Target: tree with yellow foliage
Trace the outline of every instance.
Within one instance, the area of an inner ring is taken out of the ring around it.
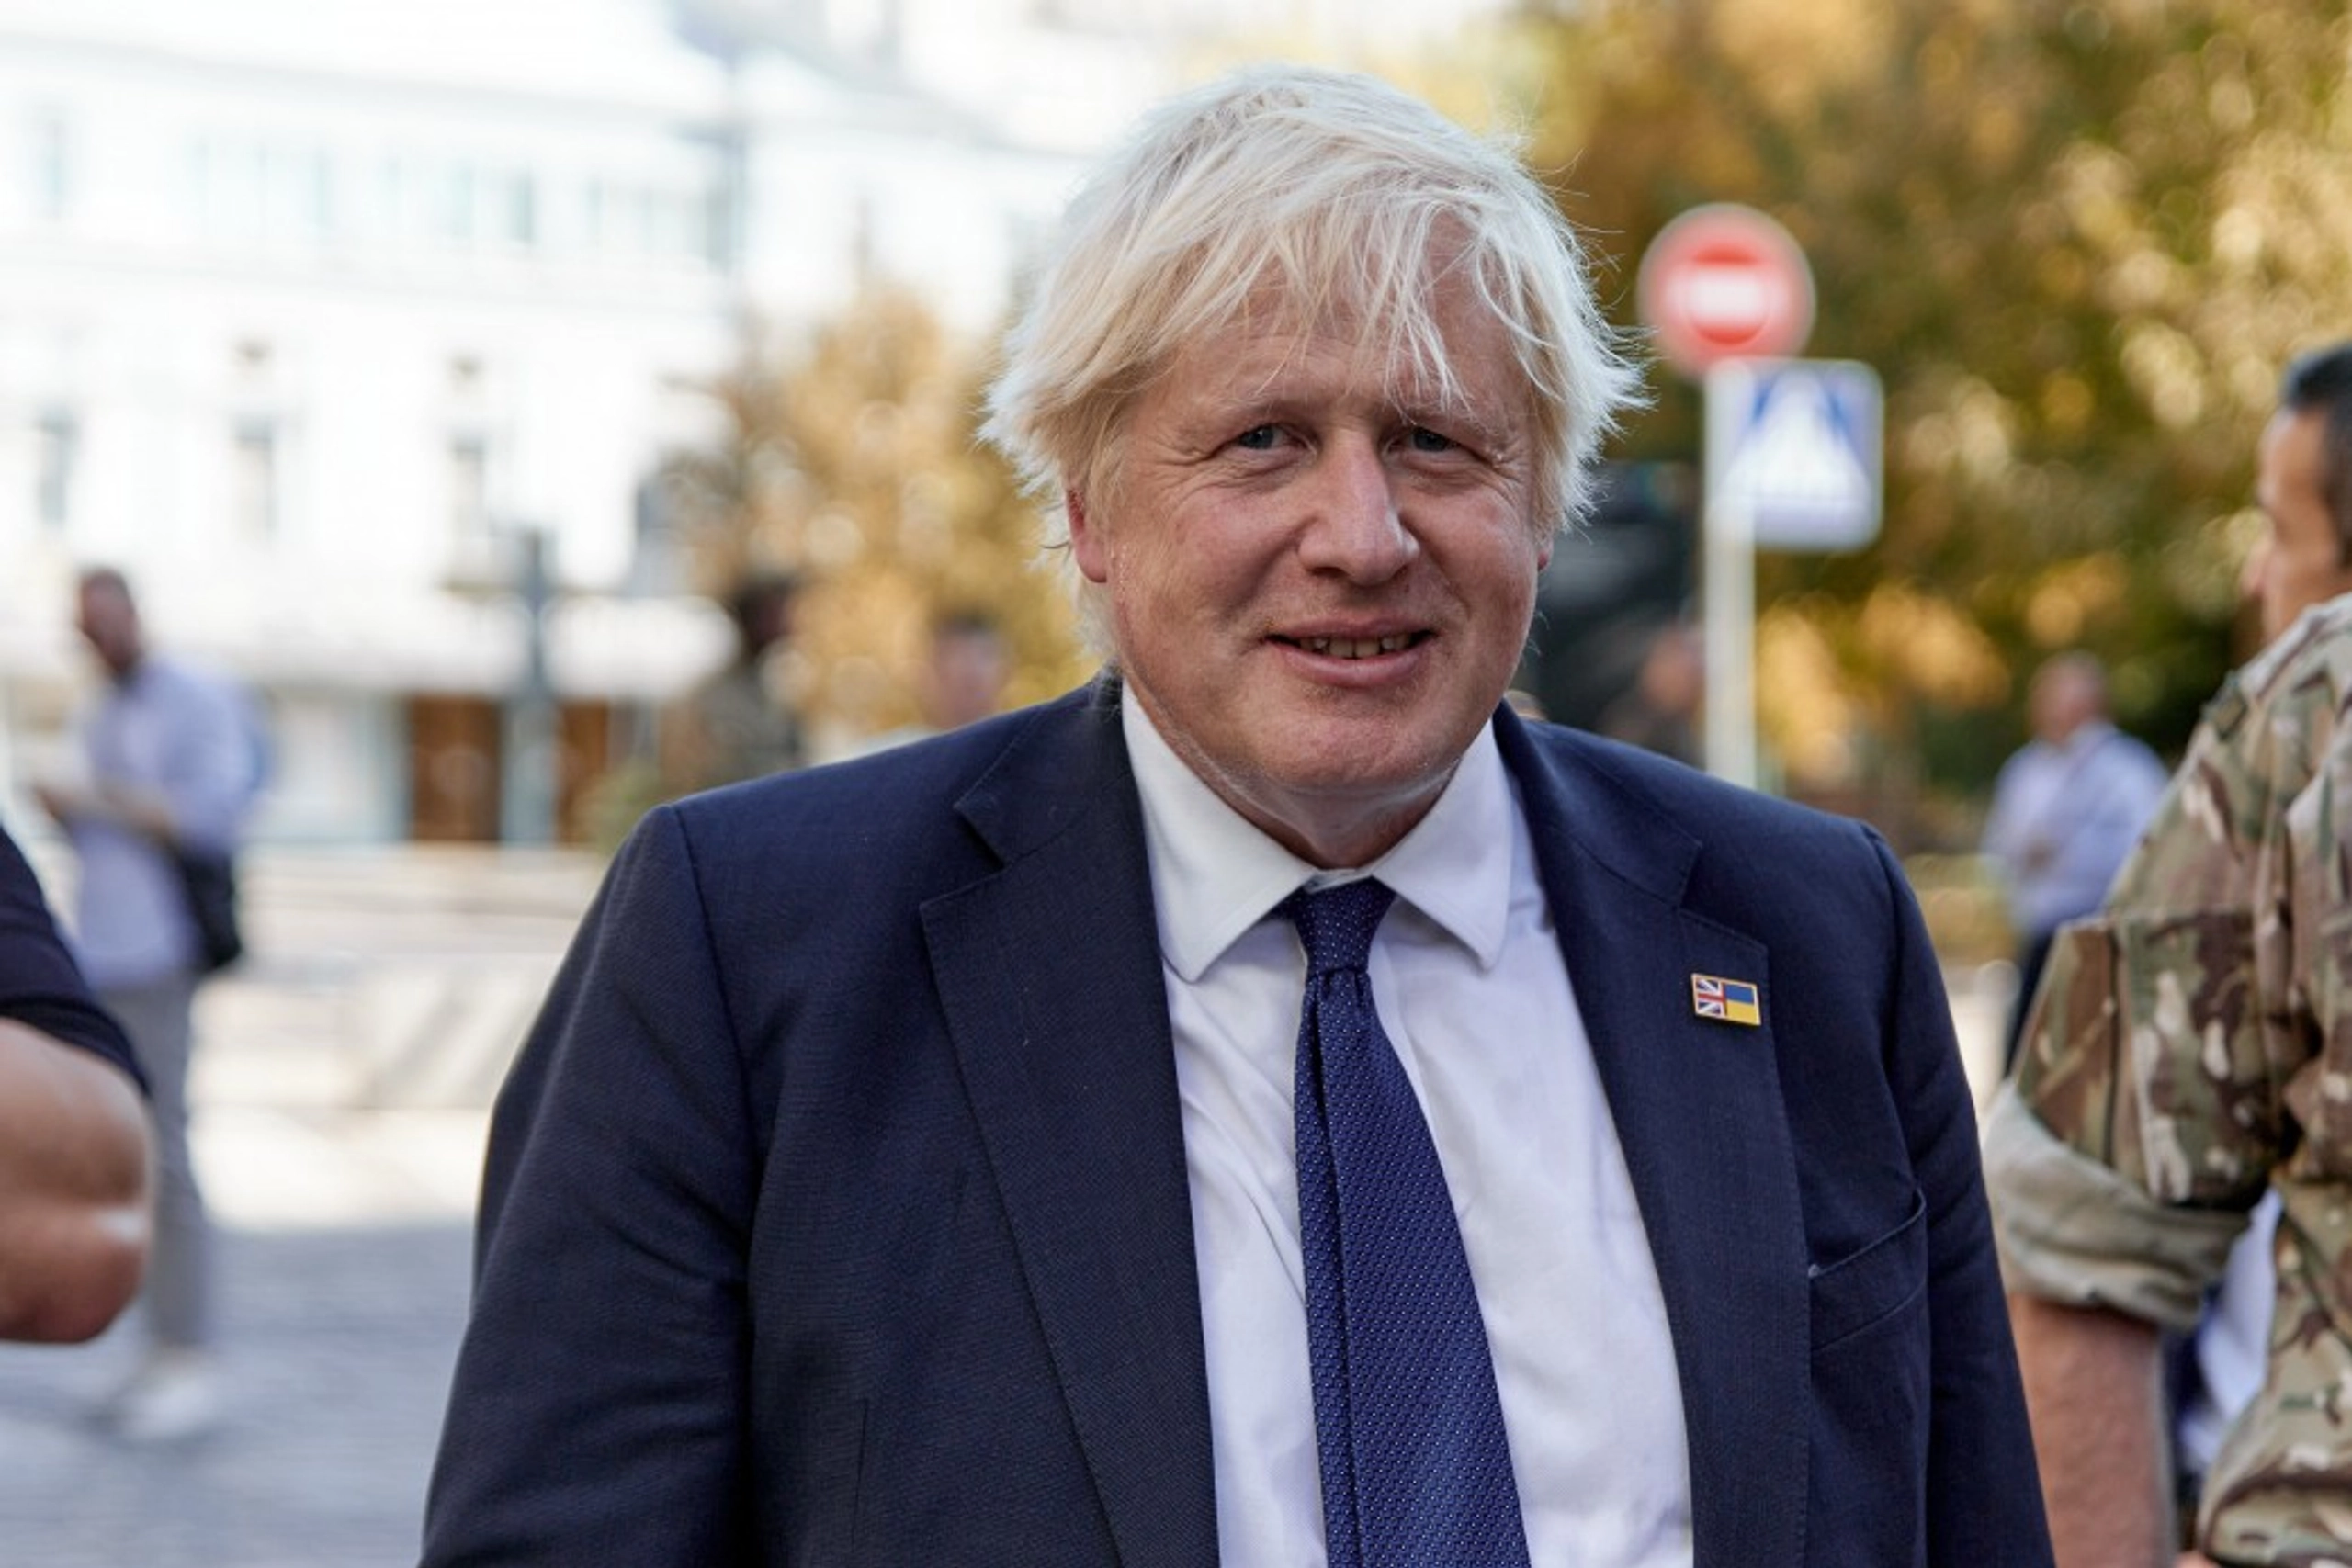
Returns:
[[[903,291],[877,288],[791,348],[754,347],[733,373],[710,389],[724,416],[724,439],[713,449],[681,455],[667,473],[668,492],[701,586],[716,595],[750,570],[789,570],[802,581],[785,682],[822,756],[915,719],[931,626],[943,615],[982,612],[1001,629],[1012,658],[1007,703],[1041,700],[1084,678],[1066,592],[1057,577],[1037,568],[1037,506],[997,455],[975,437],[985,369],[974,349],[956,344],[918,300]]]
[[[2282,367],[2295,351],[2352,332],[2352,119],[2345,112],[2352,30],[2344,4],[2275,5],[2267,0],[1599,0],[1524,18],[1490,60],[1577,217],[1620,259],[1627,315],[1633,259],[1676,212],[1708,200],[1744,200],[1779,217],[1806,249],[1819,286],[1819,321],[1807,354],[1871,363],[1888,389],[1885,529],[1874,547],[1843,557],[1769,556],[1758,564],[1766,729],[1800,786],[1809,767],[1841,784],[1923,764],[1939,784],[1978,789],[2018,731],[2024,673],[2053,649],[2087,646],[2110,665],[2121,721],[2161,744],[2177,743],[2226,667],[2247,650],[2233,626],[2236,562],[2250,531],[2252,452]],[[1629,455],[1687,457],[1700,448],[1696,390],[1666,386],[1658,411],[1632,433]]]

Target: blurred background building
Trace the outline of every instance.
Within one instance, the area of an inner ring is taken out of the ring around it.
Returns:
[[[579,790],[642,741],[647,716],[726,658],[726,620],[687,588],[654,479],[666,455],[714,437],[708,386],[762,330],[821,318],[880,278],[910,289],[952,330],[978,336],[994,325],[1081,161],[1174,79],[1183,41],[1268,8],[1223,2],[1157,7],[1093,0],[419,0],[394,6],[311,0],[12,0],[0,13],[0,776],[15,797],[49,761],[86,669],[68,616],[76,566],[118,563],[136,581],[159,642],[254,681],[272,712],[279,769],[260,831],[281,841],[534,838],[574,818]],[[551,784],[551,807],[517,816],[515,795]],[[1331,24],[1314,0],[1287,8],[1300,29]]]
[[[2024,672],[2064,647],[2107,661],[2122,726],[2169,750],[2246,642],[2234,582],[2257,518],[2249,458],[2281,365],[2352,321],[2352,25],[2339,9],[2222,0],[2119,8],[1692,0],[0,0],[0,804],[18,814],[89,669],[66,624],[74,566],[118,561],[137,579],[158,640],[254,679],[270,701],[281,762],[261,831],[280,843],[598,835],[675,782],[645,767],[653,717],[727,659],[728,622],[704,596],[777,568],[808,583],[780,679],[824,755],[914,720],[928,626],[943,614],[986,610],[1012,645],[1012,703],[1057,691],[1080,670],[1060,599],[1030,570],[1035,508],[970,440],[988,345],[1077,168],[1165,90],[1247,57],[1315,58],[1377,70],[1468,123],[1513,127],[1593,243],[1604,307],[1631,327],[1634,259],[1695,204],[1738,200],[1776,217],[1806,250],[1821,306],[1809,354],[1872,365],[1885,384],[1884,529],[1867,549],[1759,558],[1753,687],[1772,787],[1867,817],[1905,849],[1969,847],[1993,770],[2023,734]],[[1555,556],[1526,684],[1557,717],[1601,727],[1635,672],[1688,630],[1702,401],[1694,386],[1658,377],[1654,405],[1615,442],[1610,504]]]

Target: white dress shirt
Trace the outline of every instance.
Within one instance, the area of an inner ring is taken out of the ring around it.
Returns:
[[[1490,1346],[1532,1560],[1537,1565],[1685,1568],[1691,1562],[1689,1468],[1681,1398],[1660,1290],[1623,1158],[1533,863],[1527,826],[1490,731],[1483,731],[1429,815],[1368,872],[1398,895],[1374,943],[1369,969],[1376,1007],[1427,1114],[1460,1223]],[[1122,716],[1144,811],[1175,1048],[1204,1317],[1221,1556],[1229,1568],[1316,1568],[1326,1562],[1306,1337],[1294,1146],[1293,1081],[1306,964],[1294,928],[1273,909],[1302,883],[1345,880],[1298,860],[1226,806],[1176,755],[1131,700]]]

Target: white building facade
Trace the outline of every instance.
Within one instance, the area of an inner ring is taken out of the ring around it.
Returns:
[[[696,387],[732,362],[746,306],[786,319],[838,306],[876,268],[936,287],[944,310],[976,327],[1001,305],[1018,236],[1059,201],[1069,153],[1007,145],[958,109],[760,50],[729,64],[684,42],[651,0],[511,0],[391,5],[247,0],[165,7],[112,0],[16,0],[0,14],[0,761],[15,797],[57,754],[64,716],[88,674],[69,620],[74,570],[106,561],[132,574],[158,643],[238,672],[267,695],[281,766],[263,830],[311,840],[486,836],[498,829],[502,701],[523,679],[530,650],[517,565],[519,536],[542,532],[556,586],[544,649],[579,775],[627,744],[627,716],[673,695],[725,656],[725,623],[699,601],[646,594],[639,498],[665,453],[708,432]],[[918,216],[932,204],[967,243],[943,251]]]
[[[514,835],[510,702],[534,666],[520,557],[541,538],[555,590],[539,626],[570,789],[632,745],[635,723],[725,658],[728,626],[654,558],[640,499],[666,453],[715,434],[699,387],[735,361],[746,321],[808,321],[837,309],[877,275],[915,286],[956,329],[989,330],[1083,162],[1178,73],[1170,40],[1242,11],[1221,1],[1158,16],[1084,0],[9,0],[0,10],[0,796],[19,829],[26,786],[52,762],[89,665],[70,629],[73,576],[85,564],[120,565],[138,587],[155,642],[243,675],[268,698],[280,767],[261,831],[314,840]]]

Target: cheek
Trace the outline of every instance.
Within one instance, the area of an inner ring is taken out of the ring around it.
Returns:
[[[1495,565],[1486,582],[1482,609],[1501,628],[1522,637],[1531,621],[1536,598],[1538,578],[1550,550],[1540,547]]]
[[[1192,635],[1183,629],[1203,617],[1210,593],[1196,569],[1181,551],[1168,549],[1162,540],[1121,540],[1109,553],[1107,586],[1118,624],[1121,641],[1131,648],[1142,648]]]
[[[2323,591],[2335,578],[2337,570],[2333,547],[2315,545],[2298,552],[2291,563],[2290,570],[2282,574],[2291,587],[2305,596],[2325,596]]]

